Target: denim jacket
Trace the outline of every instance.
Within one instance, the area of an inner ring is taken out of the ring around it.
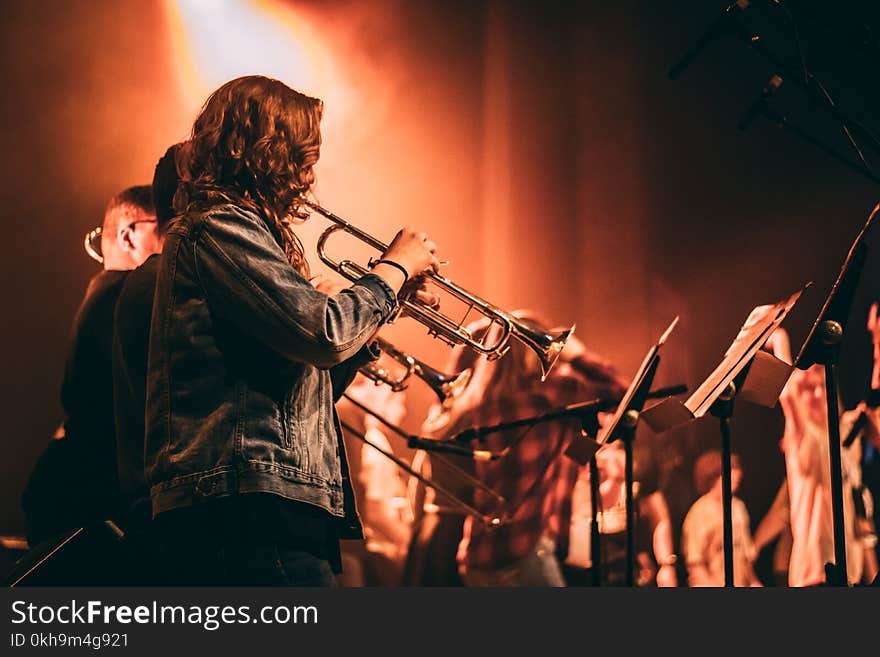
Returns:
[[[257,214],[232,205],[222,205],[203,213],[182,216],[168,232],[159,267],[152,318],[148,365],[145,464],[154,514],[239,493],[261,492],[315,505],[344,520],[343,538],[360,532],[334,403],[360,366],[379,355],[364,345],[397,306],[396,295],[380,277],[369,274],[335,296],[324,295],[293,269],[266,222]]]

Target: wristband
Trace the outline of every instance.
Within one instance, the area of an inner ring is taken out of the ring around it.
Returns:
[[[371,267],[380,264],[385,264],[393,267],[399,270],[404,276],[404,283],[409,280],[410,276],[408,270],[400,264],[394,261],[386,259],[381,259],[370,262]]]
[[[677,562],[678,558],[676,554],[671,554],[664,559],[660,560],[659,565],[662,566],[674,566]]]

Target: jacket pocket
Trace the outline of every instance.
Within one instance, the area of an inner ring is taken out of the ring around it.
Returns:
[[[281,433],[281,446],[285,449],[291,449],[292,445],[292,422],[289,396],[285,396],[281,404],[279,405]]]

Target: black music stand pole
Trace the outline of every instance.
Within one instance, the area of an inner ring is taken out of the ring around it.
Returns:
[[[599,474],[597,462],[595,455],[591,457],[589,464],[590,472],[591,506],[590,547],[591,555],[592,582],[594,587],[601,587],[602,581],[601,538],[600,529],[598,525],[598,509],[600,502],[599,493]]]
[[[826,399],[829,434],[829,448],[831,475],[833,528],[836,566],[833,573],[826,564],[826,580],[830,586],[848,586],[844,514],[842,470],[840,424],[838,401],[839,393],[837,370],[840,349],[834,349],[835,355],[834,361],[825,364]],[[843,337],[843,331],[836,332],[836,326],[828,326],[827,330],[832,338],[839,342]]]
[[[649,390],[658,367],[660,358],[655,354],[653,359],[633,395],[616,428],[610,436],[607,443],[619,438],[623,443],[625,455],[625,498],[626,520],[626,587],[634,586],[635,552],[634,547],[635,519],[635,503],[633,491],[634,482],[633,465],[633,445],[641,411],[647,398]]]
[[[723,543],[724,557],[725,587],[735,587],[733,555],[732,499],[731,444],[730,417],[723,417],[719,419],[722,438],[722,491],[723,513]]]
[[[733,414],[735,398],[738,391],[742,387],[749,365],[729,384],[710,408],[710,413],[719,419],[722,442],[722,493],[723,527],[724,581],[724,587],[735,587],[733,551],[732,501],[733,497],[732,488],[731,460],[732,456],[730,420]]]
[[[625,500],[626,510],[626,560],[627,564],[626,577],[626,584],[628,588],[634,586],[635,551],[634,546],[635,516],[633,488],[634,484],[633,463],[633,447],[635,428],[638,419],[637,412],[632,416],[629,410],[623,421],[632,425],[626,427],[621,437],[624,444],[625,454],[625,477],[626,495]]]

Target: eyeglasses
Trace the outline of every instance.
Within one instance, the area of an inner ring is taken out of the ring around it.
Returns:
[[[154,219],[152,220],[138,220],[131,222],[125,226],[128,228],[133,228],[136,224],[145,223],[158,223],[158,220]]]

